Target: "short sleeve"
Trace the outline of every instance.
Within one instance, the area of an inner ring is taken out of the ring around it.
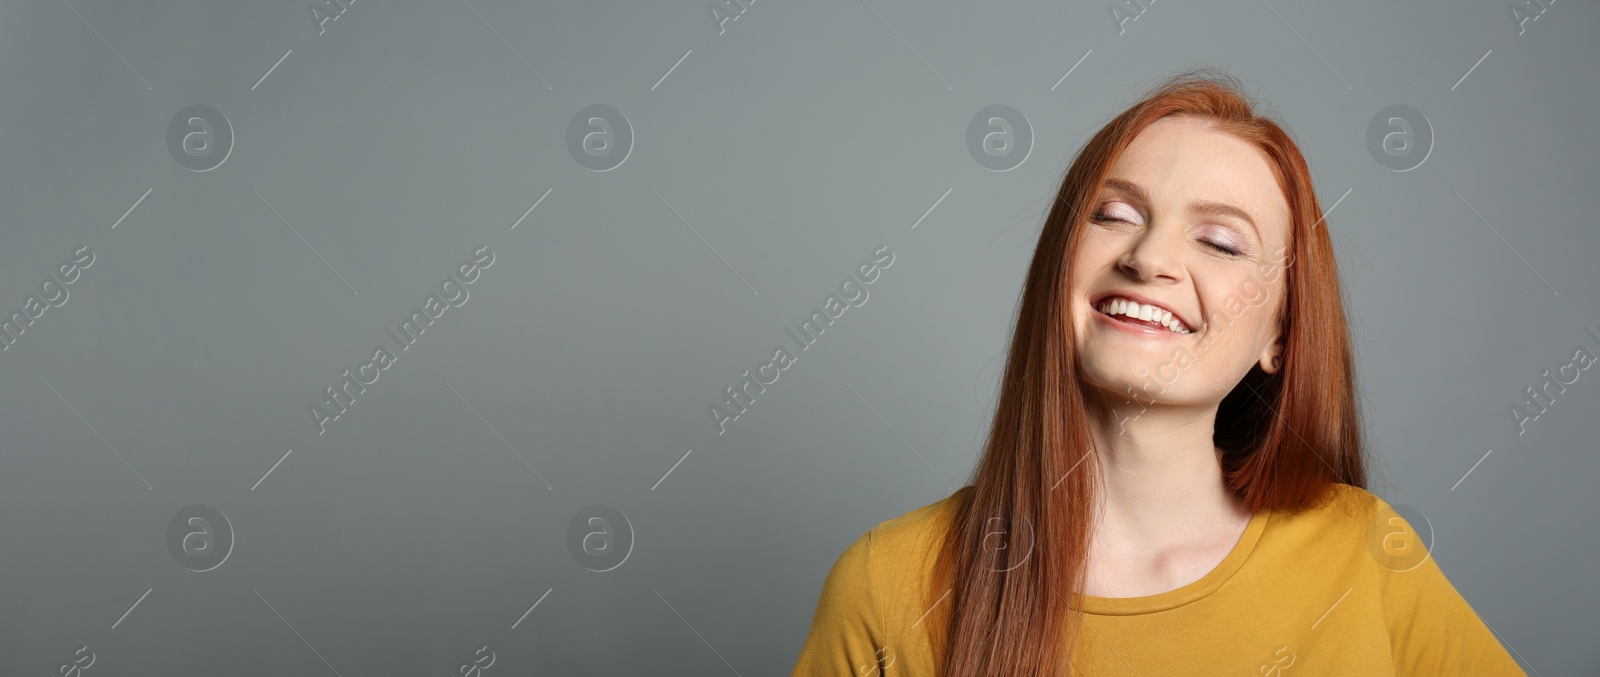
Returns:
[[[1458,675],[1464,677],[1526,676],[1495,635],[1447,579],[1432,556],[1403,570],[1378,564],[1380,585],[1383,592],[1384,611],[1396,673],[1400,677],[1434,675]],[[1390,510],[1390,518],[1400,520],[1401,528],[1411,530],[1410,526]],[[1387,504],[1380,504],[1380,510],[1389,510]]]
[[[872,534],[870,529],[845,549],[832,566],[824,581],[810,626],[809,632],[791,677],[812,677],[873,676],[882,674],[878,652],[885,644],[881,617],[874,589],[871,554]]]

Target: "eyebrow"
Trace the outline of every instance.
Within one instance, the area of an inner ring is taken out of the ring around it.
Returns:
[[[1199,200],[1190,203],[1189,208],[1193,213],[1215,216],[1226,216],[1238,218],[1251,227],[1259,240],[1260,230],[1255,221],[1246,210],[1225,203],[1209,200]],[[1132,195],[1138,200],[1147,204],[1151,201],[1147,192],[1138,185],[1126,180],[1114,178],[1107,178],[1104,183],[1105,187]]]

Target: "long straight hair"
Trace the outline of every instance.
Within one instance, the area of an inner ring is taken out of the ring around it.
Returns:
[[[1069,293],[1070,263],[1083,239],[1081,231],[1111,166],[1137,134],[1166,115],[1191,115],[1254,145],[1265,154],[1288,204],[1291,223],[1285,266],[1287,293],[1279,316],[1284,344],[1281,369],[1270,375],[1255,366],[1220,403],[1214,433],[1226,486],[1250,510],[1302,510],[1320,503],[1336,482],[1366,488],[1366,468],[1355,391],[1353,361],[1332,246],[1304,158],[1289,134],[1268,115],[1260,115],[1236,78],[1210,68],[1194,68],[1169,77],[1098,131],[1085,145],[1067,171],[1045,221],[1025,281],[994,416],[982,457],[956,501],[956,517],[937,553],[927,601],[929,639],[942,677],[1066,675],[1083,625],[1082,596],[1099,474],[1075,345]]]

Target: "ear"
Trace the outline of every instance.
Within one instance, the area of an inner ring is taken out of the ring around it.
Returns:
[[[1284,347],[1283,336],[1279,332],[1263,351],[1258,360],[1259,367],[1267,374],[1275,374],[1281,369],[1283,362]]]

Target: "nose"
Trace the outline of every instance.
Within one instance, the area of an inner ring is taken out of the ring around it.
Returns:
[[[1143,231],[1118,260],[1118,269],[1141,282],[1176,281],[1181,276],[1179,261],[1180,238],[1159,227],[1147,227]]]

